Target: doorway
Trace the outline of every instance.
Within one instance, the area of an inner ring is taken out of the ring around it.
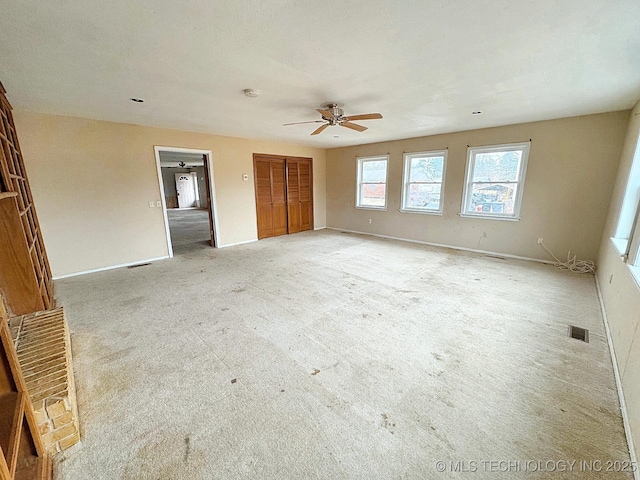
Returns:
[[[196,250],[218,246],[218,232],[212,157],[211,151],[170,147],[155,147],[155,152],[168,249],[170,257],[191,252]]]

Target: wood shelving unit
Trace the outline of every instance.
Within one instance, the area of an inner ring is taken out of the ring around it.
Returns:
[[[53,288],[52,276],[34,203],[12,114],[12,108],[6,97],[4,88],[0,82],[0,194],[7,193],[13,194],[13,201],[15,205],[20,231],[15,233],[12,237],[14,248],[23,250],[28,254],[30,275],[35,283],[36,290],[35,294],[39,297],[41,306],[37,308],[25,310],[15,309],[12,304],[12,298],[5,297],[8,305],[14,315],[19,315],[41,310],[46,310],[54,307]]]
[[[7,324],[6,313],[3,305],[0,305],[0,447],[2,455],[0,455],[0,480],[51,480],[52,468],[50,457],[46,453],[39,435],[32,407],[29,401],[25,385]]]

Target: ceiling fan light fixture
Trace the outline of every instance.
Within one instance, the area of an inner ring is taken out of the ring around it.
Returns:
[[[373,113],[352,115],[346,116],[342,108],[342,104],[334,103],[325,103],[320,108],[315,110],[321,115],[322,120],[316,120],[283,124],[284,126],[308,123],[324,123],[310,134],[317,135],[324,131],[328,126],[339,126],[348,128],[359,132],[363,132],[369,128],[352,122],[354,120],[370,120],[381,119],[384,117],[379,113]],[[334,134],[335,139],[340,137]]]

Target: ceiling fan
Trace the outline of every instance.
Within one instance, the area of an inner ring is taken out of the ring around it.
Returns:
[[[310,134],[315,135],[319,134],[329,126],[337,125],[361,132],[367,130],[367,127],[357,124],[351,122],[355,120],[362,120],[383,119],[382,115],[378,113],[361,114],[345,116],[340,104],[332,103],[327,103],[322,105],[322,109],[315,109],[322,115],[322,120],[288,123],[282,126],[312,123],[324,123]]]

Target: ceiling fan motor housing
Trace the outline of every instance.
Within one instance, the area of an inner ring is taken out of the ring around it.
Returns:
[[[342,109],[339,104],[333,103],[327,103],[322,106],[333,113],[333,118],[329,118],[324,116],[322,116],[323,119],[329,122],[330,125],[338,125],[345,121],[343,118],[344,113]]]

